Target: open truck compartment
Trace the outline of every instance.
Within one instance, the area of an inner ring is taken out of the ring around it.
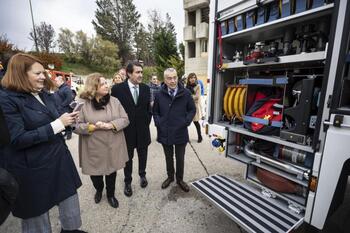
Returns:
[[[312,219],[314,202],[317,192],[318,173],[322,162],[322,153],[326,138],[325,121],[329,119],[332,112],[349,114],[350,105],[349,70],[350,58],[349,35],[349,27],[346,14],[349,10],[346,1],[314,0],[294,0],[236,1],[222,1],[218,0],[211,4],[211,10],[215,9],[210,32],[212,50],[209,62],[210,87],[209,92],[208,122],[209,132],[213,145],[228,158],[238,161],[245,169],[243,177],[248,183],[243,183],[218,175],[208,177],[192,183],[194,187],[249,232],[287,232],[296,227],[303,221],[310,223]],[[265,210],[262,206],[270,206],[267,214]]]

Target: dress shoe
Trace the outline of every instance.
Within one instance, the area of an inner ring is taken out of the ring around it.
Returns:
[[[88,233],[88,232],[80,230],[63,230],[62,228],[61,233]]]
[[[199,135],[198,140],[198,141],[196,142],[201,143],[203,139],[201,135],[200,137]]]
[[[96,204],[100,202],[102,198],[102,192],[98,191],[96,191],[94,198],[94,200]]]
[[[140,180],[140,184],[141,188],[143,188],[147,187],[148,183],[147,179],[145,178],[147,177],[141,177]]]
[[[185,182],[181,180],[182,181],[177,181],[177,183],[184,192],[189,192],[189,187]]]
[[[114,208],[118,208],[119,204],[118,200],[113,196],[114,197],[107,197],[108,202],[110,206]]]
[[[167,188],[170,184],[171,183],[175,180],[173,178],[169,178],[169,176],[162,184],[161,188],[163,189]]]
[[[125,184],[124,192],[125,196],[130,197],[131,197],[133,193],[132,190],[131,184]]]

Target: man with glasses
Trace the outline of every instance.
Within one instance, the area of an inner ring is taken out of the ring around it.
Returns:
[[[183,191],[188,192],[190,187],[183,181],[184,167],[184,158],[186,145],[189,140],[188,130],[187,128],[191,123],[196,111],[194,102],[190,92],[184,88],[182,84],[178,83],[177,71],[173,68],[169,68],[164,71],[164,84],[155,96],[153,111],[154,121],[157,128],[157,141],[162,144],[165,155],[167,173],[168,177],[162,184],[162,189],[167,188],[174,180],[175,171],[174,166],[174,151],[175,149],[176,167],[176,182]]]

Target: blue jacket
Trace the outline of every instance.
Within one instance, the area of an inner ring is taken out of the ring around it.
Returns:
[[[204,85],[202,80],[198,80],[198,84],[200,85],[201,96],[204,96],[205,92],[204,94],[205,91],[204,90]]]
[[[61,113],[70,112],[71,112],[72,109],[69,106],[69,105],[73,100],[72,90],[70,88],[67,84],[63,83],[54,94],[58,105],[61,109],[60,110]]]
[[[169,95],[168,91],[168,87],[165,85],[162,86],[160,92],[156,94],[153,108],[154,120],[155,124],[157,128],[157,141],[163,144],[169,145],[184,144],[189,141],[188,130],[187,128],[191,123],[196,112],[195,105],[191,93],[180,84],[178,86],[178,90],[175,97],[173,98]]]
[[[19,194],[12,212],[14,216],[24,219],[35,217],[41,215],[62,201],[76,193],[77,188],[81,186],[81,181],[69,150],[61,134],[54,134],[53,130],[50,123],[59,117],[55,100],[53,95],[45,92],[39,94],[45,105],[41,104],[33,95],[3,90],[1,94],[0,102],[10,134],[10,144],[3,147],[3,154],[0,159],[0,164],[12,174],[16,179],[19,185]]]

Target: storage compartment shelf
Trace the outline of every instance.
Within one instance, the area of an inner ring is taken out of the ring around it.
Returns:
[[[240,153],[238,154],[234,152],[234,146],[230,145],[229,144],[228,149],[227,156],[230,158],[246,164],[250,164],[250,163],[255,160],[247,156],[243,153]]]
[[[220,122],[216,124],[226,127],[227,127],[228,130],[231,131],[249,136],[257,138],[271,142],[278,144],[284,145],[290,147],[304,151],[308,152],[313,153],[314,151],[311,146],[302,145],[287,141],[283,140],[278,137],[274,136],[262,135],[251,132],[239,125],[231,125]]]
[[[265,189],[269,190],[275,194],[278,197],[288,202],[292,201],[296,203],[298,206],[300,208],[304,210],[305,210],[306,200],[305,198],[294,194],[280,193],[274,191],[263,185],[258,179],[255,174],[249,174],[247,178],[248,181],[250,181],[259,187]]]
[[[254,161],[250,163],[257,167],[264,169],[280,176],[292,181],[305,187],[308,187],[308,181],[304,180],[299,180],[301,179],[296,178],[296,176],[289,173],[285,172],[273,167],[274,166],[267,165],[263,163],[259,163]]]
[[[272,65],[279,65],[286,64],[301,63],[325,60],[326,56],[326,55],[325,51],[318,51],[320,52],[305,53],[279,57],[279,62],[269,62],[258,64],[253,64],[245,65],[244,66],[243,61],[237,62],[233,62],[225,63],[222,65],[222,69],[238,69],[256,67]]]
[[[334,2],[326,5],[309,10],[296,14],[283,18],[282,18],[246,29],[236,32],[224,35],[221,39],[229,40],[242,41],[240,42],[247,41],[261,41],[261,38],[265,35],[271,33],[276,35],[279,34],[283,34],[283,31],[290,25],[307,21],[317,19],[325,15],[331,14],[332,10],[334,6]],[[254,33],[251,32],[254,31]]]

